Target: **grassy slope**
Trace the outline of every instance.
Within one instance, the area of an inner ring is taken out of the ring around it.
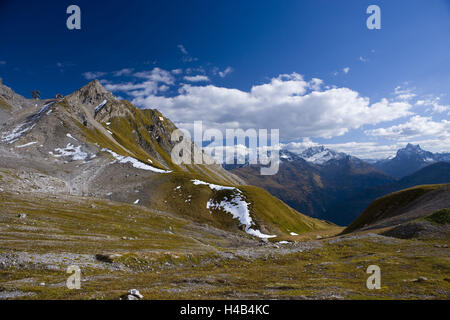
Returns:
[[[448,300],[450,292],[449,269],[447,249],[436,248],[435,244],[444,244],[440,242],[431,242],[396,240],[389,242],[381,242],[377,239],[366,238],[330,244],[326,242],[322,246],[301,252],[286,254],[272,253],[268,256],[253,259],[245,257],[234,259],[222,259],[204,255],[199,258],[176,258],[174,254],[168,253],[158,259],[150,257],[129,256],[134,262],[122,261],[130,267],[130,271],[114,271],[82,268],[82,286],[81,290],[69,290],[64,285],[68,276],[64,270],[72,261],[62,264],[62,271],[50,271],[37,268],[21,269],[13,268],[3,270],[0,285],[6,291],[19,290],[36,294],[24,299],[111,299],[115,300],[131,288],[137,288],[148,300],[169,299],[333,299],[339,298],[354,299],[437,299]],[[382,271],[382,286],[380,290],[367,290],[366,285],[367,275],[366,268],[370,265],[379,265]],[[419,283],[413,281],[422,275],[431,280]],[[40,286],[39,282],[45,282],[47,286]]]
[[[12,112],[13,110],[12,106],[11,106],[3,100],[1,98],[0,101],[0,109],[3,109],[7,111],[8,112]]]
[[[344,230],[344,233],[349,233],[380,220],[391,217],[400,209],[428,192],[441,188],[443,185],[421,185],[393,193],[380,198],[374,201],[353,223]]]
[[[170,174],[157,176],[152,183],[157,185],[151,198],[145,205],[156,209],[175,213],[179,216],[201,223],[207,223],[215,227],[225,230],[239,232],[239,226],[229,213],[219,210],[213,210],[213,214],[205,206],[210,199],[220,202],[231,194],[229,190],[216,191],[212,190],[207,186],[195,186],[191,180],[197,176],[187,173],[175,172]],[[238,186],[239,190],[243,192],[247,202],[249,203],[250,214],[257,227],[271,234],[277,235],[276,242],[285,239],[292,232],[302,234],[313,231],[330,230],[336,226],[326,222],[306,216],[291,208],[261,188],[250,186]]]
[[[2,232],[0,240],[15,240],[2,246],[3,249],[25,250],[31,252],[46,252],[50,250],[54,252],[86,252],[97,253],[113,249],[121,251],[137,250],[142,248],[153,249],[170,249],[191,247],[195,248],[195,242],[186,235],[186,231],[181,231],[190,222],[178,218],[157,214],[148,209],[142,207],[92,198],[70,197],[59,197],[34,194],[26,194],[20,195],[4,193],[0,193],[0,203],[2,203],[2,222],[7,223],[8,232]],[[122,237],[137,237],[140,241],[126,242],[121,240]],[[27,213],[27,219],[21,220],[16,216],[20,213]],[[170,227],[174,230],[173,234],[166,233]]]
[[[146,204],[147,206],[175,213],[180,216],[197,222],[206,223],[225,230],[238,231],[238,226],[228,213],[218,212],[213,215],[206,208],[207,201],[214,197],[226,197],[225,193],[218,195],[207,187],[196,186],[190,181],[194,178],[222,185],[230,185],[204,166],[191,166],[189,172],[184,171],[178,166],[173,164],[167,151],[170,147],[170,143],[163,131],[169,135],[176,127],[168,120],[160,121],[161,114],[155,110],[142,110],[138,109],[128,102],[122,100],[121,107],[124,111],[123,116],[110,118],[111,125],[107,126],[102,122],[105,127],[112,132],[117,145],[96,129],[89,129],[76,122],[89,142],[98,144],[102,148],[108,148],[119,154],[134,157],[145,163],[161,168],[167,167],[159,163],[154,155],[158,153],[162,160],[173,172],[168,175],[163,175],[151,178],[157,180],[158,188],[154,190],[154,194],[149,195],[150,200]],[[332,226],[321,221],[304,216],[286,205],[262,189],[254,187],[241,188],[251,203],[251,214],[255,221],[265,229],[273,234],[287,236],[291,231],[300,234],[307,232],[327,229]],[[150,135],[149,131],[157,133],[158,141]],[[120,145],[133,153],[126,155]],[[176,186],[181,186],[181,190],[175,191]]]
[[[425,218],[424,219],[431,222],[442,225],[446,224],[450,224],[450,209],[446,208],[438,211],[430,215]]]
[[[269,230],[277,234],[289,234],[292,232],[300,234],[312,231],[330,229],[333,225],[327,222],[312,218],[309,217],[298,212],[264,190],[260,188],[252,186],[246,186],[239,188],[244,192],[247,197],[247,201],[252,202],[251,211],[255,218],[256,222],[260,221],[264,221],[270,225]]]

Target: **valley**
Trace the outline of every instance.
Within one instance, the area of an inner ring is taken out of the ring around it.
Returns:
[[[389,185],[404,186],[426,180],[422,176],[446,180],[439,163],[422,169],[429,173],[410,176],[398,181],[359,159],[344,155],[314,164],[293,153],[283,152],[279,175],[261,178],[258,166],[245,166],[227,171],[218,164],[175,164],[169,155],[175,143],[170,137],[176,126],[156,109],[138,109],[128,101],[117,98],[95,79],[70,95],[47,100],[26,99],[0,84],[0,252],[0,299],[119,299],[135,288],[146,299],[446,299],[450,296],[448,236],[448,211],[437,212],[448,208],[448,185],[419,187],[420,194],[399,204],[395,195],[387,195],[380,216],[377,206],[363,215],[347,230],[329,218],[329,207],[338,200],[349,198],[365,188],[377,189]],[[407,238],[387,233],[397,225],[426,218],[428,230],[439,230],[431,235],[419,233]],[[382,269],[382,286],[380,290],[369,290],[366,285],[368,266],[376,264]],[[81,288],[72,290],[67,287],[70,265],[81,269]],[[439,202],[420,197],[429,196],[438,192]],[[405,218],[385,225],[387,218]],[[198,147],[192,143],[192,154],[199,152]],[[352,216],[345,216],[348,225],[354,220]]]

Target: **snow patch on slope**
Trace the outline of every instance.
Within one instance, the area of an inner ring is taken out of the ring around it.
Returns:
[[[21,125],[20,125],[14,129],[8,134],[4,134],[2,137],[2,142],[7,142],[11,144],[15,142],[24,134],[30,131],[34,128],[35,124],[34,124],[30,126],[26,126],[30,124],[29,123],[25,123]]]
[[[207,203],[206,208],[209,210],[213,209],[216,210],[222,210],[232,215],[234,219],[239,220],[240,224],[245,226],[245,232],[253,236],[264,239],[277,237],[274,235],[267,235],[260,232],[260,231],[253,228],[254,224],[249,211],[248,207],[249,203],[246,202],[242,191],[234,187],[230,187],[222,186],[205,182],[198,180],[192,180],[194,185],[204,185],[208,186],[213,190],[219,191],[222,190],[229,190],[233,191],[233,192],[229,200],[227,196],[224,200],[223,199],[220,203],[211,199]]]
[[[18,148],[24,148],[35,144],[38,142],[32,142],[22,145],[15,147]]]
[[[105,100],[95,108],[95,113],[96,115],[99,111],[100,112],[107,102],[107,100]]]
[[[84,161],[89,159],[90,155],[87,153],[82,151],[80,146],[75,147],[75,146],[70,143],[69,142],[65,148],[56,148],[54,153],[50,151],[51,152],[48,153],[57,158],[66,157],[70,157],[75,161],[82,160]],[[95,158],[94,154],[91,158]]]
[[[157,173],[170,173],[173,171],[164,170],[156,168],[152,166],[146,164],[132,157],[128,156],[127,157],[119,155],[111,150],[104,148],[102,151],[110,153],[115,159],[121,163],[128,163],[132,164],[132,166],[138,169],[150,171]]]
[[[205,185],[209,186],[212,190],[220,191],[221,190],[236,190],[236,188],[234,187],[229,187],[217,185],[209,183],[204,182],[199,180],[192,180],[193,184],[196,185]]]
[[[43,113],[47,112],[54,103],[55,102],[52,102],[45,105],[41,108],[39,112],[30,117],[27,121],[18,126],[14,129],[8,134],[3,134],[1,139],[3,142],[7,142],[11,144],[15,142],[24,134],[32,130],[36,124],[35,122],[41,117]]]
[[[70,133],[67,133],[66,135],[67,137],[72,139],[76,141],[79,141],[77,139],[73,137]]]

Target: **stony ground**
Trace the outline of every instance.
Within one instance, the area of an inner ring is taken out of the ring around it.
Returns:
[[[0,299],[117,299],[130,289],[138,289],[145,299],[416,299],[450,299],[450,257],[448,238],[429,240],[403,240],[370,233],[335,236],[330,232],[300,237],[293,243],[259,242],[243,234],[230,233],[202,224],[197,224],[169,214],[136,206],[95,199],[71,197],[53,198],[1,193],[0,224]],[[381,270],[381,290],[368,290],[365,284],[370,275],[366,273],[368,265],[378,265]],[[81,268],[81,290],[71,290],[66,287],[68,277],[67,268],[73,264]],[[335,228],[334,234],[342,229]]]

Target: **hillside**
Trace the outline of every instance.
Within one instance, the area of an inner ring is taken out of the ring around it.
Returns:
[[[450,185],[422,185],[403,190],[387,195],[376,200],[351,224],[344,230],[344,234],[358,230],[365,230],[390,227],[430,215],[435,212],[450,207]]]
[[[450,183],[450,163],[440,162],[428,166],[418,171],[395,182],[375,187],[362,189],[349,197],[341,199],[332,209],[334,211],[345,211],[349,218],[353,221],[374,201],[382,196],[419,185],[440,184],[445,184]]]
[[[244,182],[218,165],[178,165],[172,162],[170,153],[175,144],[171,139],[171,134],[176,128],[173,123],[156,110],[141,110],[124,100],[118,100],[97,81],[93,81],[70,95],[58,99],[44,100],[29,107],[29,102],[25,103],[21,111],[12,114],[1,135],[0,175],[2,191],[36,194],[51,194],[58,197],[73,196],[84,196],[129,204],[136,204],[176,215],[200,223],[206,223],[217,228],[263,238],[290,236],[288,228],[299,233],[324,228],[320,221],[311,224],[311,220],[272,197],[259,195],[265,191],[253,188],[251,194],[256,203],[246,200],[251,197],[241,186]],[[284,219],[269,219],[262,208],[276,206],[278,215]],[[17,101],[28,101],[24,98],[17,98],[16,93],[5,97],[7,103],[13,104]],[[207,207],[213,198],[217,205],[214,211]],[[192,152],[200,152],[194,144]],[[285,226],[283,221],[290,221]]]

